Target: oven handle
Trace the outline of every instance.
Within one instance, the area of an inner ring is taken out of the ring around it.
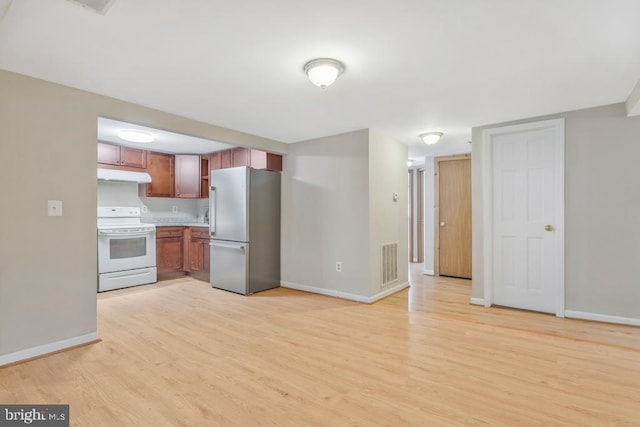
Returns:
[[[147,236],[155,231],[155,230],[142,231],[136,232],[112,232],[104,230],[100,230],[98,235],[109,237],[124,237],[126,238],[142,236]]]

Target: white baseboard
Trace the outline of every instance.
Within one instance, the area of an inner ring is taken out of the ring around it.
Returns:
[[[410,282],[403,282],[385,289],[378,293],[370,297],[367,302],[372,303],[405,289],[410,286]]]
[[[287,288],[334,297],[370,304],[405,288],[409,286],[409,282],[407,282],[390,287],[370,297],[347,293],[345,292],[301,284],[290,282],[282,281],[280,286]]]
[[[97,332],[70,338],[21,350],[16,352],[0,355],[0,367],[8,364],[17,362],[72,347],[88,343],[97,339]]]
[[[435,275],[435,274],[434,270],[432,270],[424,269],[423,272],[425,275],[433,275],[431,276]]]
[[[473,296],[470,300],[470,304],[476,305],[483,306],[485,305],[484,300],[483,298],[473,298]]]
[[[636,318],[630,318],[610,315],[606,315],[594,313],[577,311],[569,310],[565,310],[565,317],[570,318],[603,322],[619,324],[636,326],[640,326],[640,319]]]

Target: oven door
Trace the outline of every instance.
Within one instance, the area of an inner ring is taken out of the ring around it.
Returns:
[[[99,274],[119,271],[123,271],[156,266],[156,234],[155,229],[149,229],[140,228],[136,229],[98,229],[98,270]]]

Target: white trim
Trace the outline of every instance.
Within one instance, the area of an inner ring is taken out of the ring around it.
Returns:
[[[300,284],[292,282],[281,281],[281,286],[285,288],[293,289],[328,296],[340,298],[358,302],[370,304],[410,286],[409,282],[405,282],[388,288],[370,297],[353,294],[335,290]]]
[[[556,184],[556,209],[554,221],[554,227],[557,236],[556,240],[557,268],[554,275],[558,286],[556,297],[556,316],[561,317],[565,316],[564,243],[565,234],[564,227],[564,220],[565,198],[564,192],[565,182],[565,133],[564,118],[554,119],[486,129],[482,133],[482,179],[483,197],[484,277],[484,307],[490,307],[493,302],[493,161],[492,138],[496,135],[530,130],[548,127],[554,128],[556,133],[556,168],[555,172]]]
[[[0,355],[0,367],[12,363],[32,358],[83,344],[88,343],[97,339],[97,331],[89,334],[74,337],[50,343],[29,348],[11,353]]]
[[[382,291],[369,297],[367,302],[372,303],[398,292],[409,287],[411,283],[407,282],[403,282],[405,283],[400,283],[386,288]]]
[[[640,326],[640,319],[636,318],[631,318],[609,315],[569,310],[566,310],[564,314],[568,318],[588,320],[602,322],[619,324],[636,326]]]
[[[472,297],[471,299],[470,297],[470,304],[475,305],[484,306],[485,304],[485,300],[482,298],[476,298]]]
[[[423,272],[423,274],[428,275],[433,275],[431,276],[435,275],[435,274],[434,270],[430,269],[424,269]]]

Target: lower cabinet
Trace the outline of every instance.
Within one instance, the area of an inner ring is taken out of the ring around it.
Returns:
[[[156,234],[156,265],[158,274],[179,272],[183,271],[183,262],[184,242],[183,231],[184,227],[158,227]]]
[[[157,266],[158,274],[168,273],[185,272],[200,280],[209,281],[210,263],[209,230],[205,227],[175,227],[157,227],[156,247],[157,255]]]
[[[209,281],[210,263],[210,249],[209,242],[210,240],[208,228],[200,227],[190,227],[189,231],[184,234],[189,236],[188,251],[188,272],[195,277],[204,280]]]

